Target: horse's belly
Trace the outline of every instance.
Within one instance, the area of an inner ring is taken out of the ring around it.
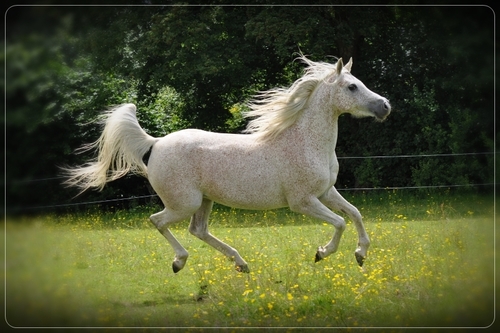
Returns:
[[[287,206],[287,202],[278,178],[259,177],[258,173],[249,177],[249,175],[239,175],[239,177],[231,177],[231,171],[219,177],[212,178],[208,181],[203,182],[202,189],[204,196],[214,201],[227,206],[243,209],[273,209]]]
[[[288,206],[284,197],[268,195],[270,196],[266,196],[264,192],[262,196],[251,196],[248,192],[244,193],[243,192],[236,196],[213,195],[210,193],[205,194],[205,198],[206,197],[214,201],[223,205],[235,208],[243,209],[256,210],[262,210],[275,209]]]

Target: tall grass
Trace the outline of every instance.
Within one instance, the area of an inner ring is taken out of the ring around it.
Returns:
[[[216,206],[211,219],[211,233],[237,248],[250,265],[251,273],[237,273],[232,262],[187,232],[187,222],[180,223],[172,230],[191,254],[185,269],[175,275],[170,269],[173,252],[165,240],[150,224],[147,218],[154,209],[139,207],[133,211],[118,211],[111,213],[91,212],[63,215],[47,215],[25,220],[7,220],[6,225],[6,287],[7,320],[12,326],[159,327],[201,327],[483,327],[493,322],[494,254],[494,222],[492,197],[468,194],[432,193],[408,196],[395,190],[377,194],[357,193],[349,198],[362,212],[372,245],[363,269],[357,266],[354,255],[357,238],[353,225],[348,225],[338,252],[318,263],[313,263],[316,247],[327,242],[333,233],[332,226],[286,210],[247,212]]]

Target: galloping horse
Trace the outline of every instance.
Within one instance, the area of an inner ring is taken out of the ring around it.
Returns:
[[[356,262],[361,266],[366,258],[370,240],[365,230],[360,212],[340,195],[335,187],[339,166],[335,151],[338,133],[338,119],[341,114],[348,113],[356,117],[373,117],[381,122],[389,115],[391,108],[387,99],[371,91],[351,74],[352,57],[345,66],[341,58],[334,64],[311,61],[301,54],[300,59],[307,65],[304,75],[287,88],[276,88],[260,93],[250,102],[246,117],[251,118],[245,134],[224,134],[192,129],[178,131],[161,138],[153,138],[141,128],[136,118],[136,107],[132,104],[122,105],[104,114],[104,131],[96,142],[84,146],[83,150],[98,149],[98,154],[95,159],[80,167],[65,169],[69,176],[65,184],[78,187],[83,191],[90,188],[102,189],[106,183],[132,172],[145,176],[164,204],[164,209],[149,218],[171,245],[175,253],[172,267],[175,274],[185,266],[189,254],[168,229],[172,224],[190,218],[189,232],[235,261],[236,269],[241,272],[250,272],[246,262],[235,249],[213,236],[208,230],[208,219],[214,202],[241,209],[264,210],[289,207],[292,211],[326,221],[335,227],[334,235],[326,245],[318,248],[314,261],[319,261],[336,251],[346,224],[344,219],[331,211],[341,211],[351,219],[356,227],[359,239],[355,253]],[[150,156],[146,166],[143,157],[150,150]]]

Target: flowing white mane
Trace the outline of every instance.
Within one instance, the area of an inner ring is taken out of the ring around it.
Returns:
[[[253,118],[249,123],[245,131],[247,133],[254,133],[258,135],[261,140],[272,140],[284,130],[294,124],[307,104],[309,98],[316,87],[329,76],[336,73],[336,64],[332,64],[323,62],[314,62],[301,55],[297,58],[309,66],[304,69],[304,75],[298,79],[288,88],[276,88],[266,91],[261,92],[252,100],[248,103],[249,111],[245,112],[245,118]]]

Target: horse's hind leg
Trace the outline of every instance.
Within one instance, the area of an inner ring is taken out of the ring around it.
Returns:
[[[249,271],[247,264],[239,254],[238,251],[231,247],[212,235],[208,230],[208,219],[213,205],[213,201],[207,199],[203,199],[202,205],[191,218],[191,221],[189,227],[189,231],[198,238],[202,240],[231,259],[234,259],[236,265],[236,269],[240,272],[248,273]]]
[[[150,215],[150,219],[160,232],[167,240],[170,244],[174,250],[175,254],[174,260],[172,266],[174,273],[176,273],[182,269],[185,265],[186,261],[188,257],[188,253],[186,249],[182,246],[168,228],[168,225],[177,222],[182,221],[189,216],[180,216],[171,211],[166,208],[164,210],[151,216]]]

